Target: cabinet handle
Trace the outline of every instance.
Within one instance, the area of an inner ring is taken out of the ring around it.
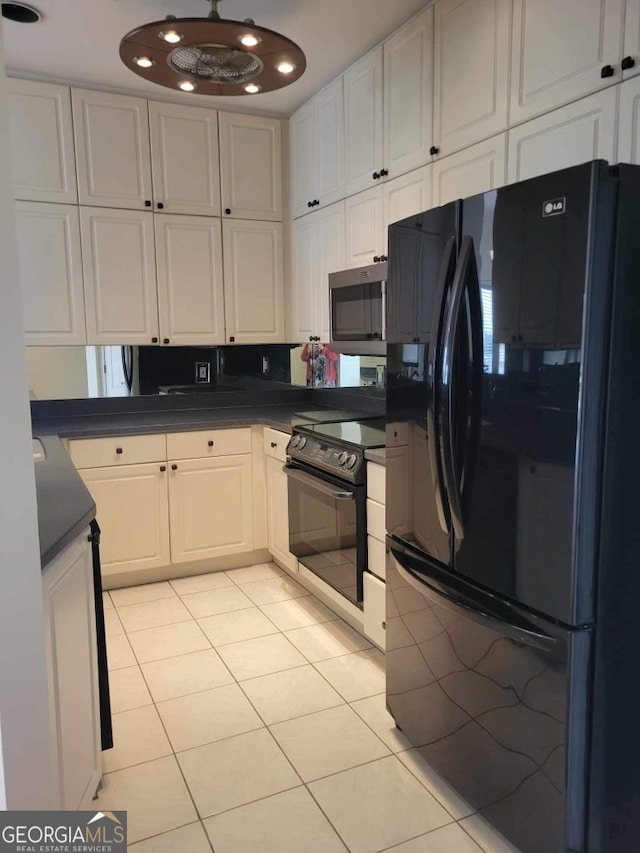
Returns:
[[[314,207],[313,206],[313,202],[309,201],[307,204],[308,208]]]
[[[164,338],[163,340],[163,344],[166,345],[168,345],[170,343],[170,339],[168,338]]]
[[[147,207],[151,207],[152,205],[152,204],[151,200],[145,200],[145,206]]]
[[[116,453],[117,455],[121,455],[123,452],[123,448],[119,447],[116,448]]]
[[[158,338],[156,337],[152,337],[151,341],[153,344],[157,344],[158,342]]]
[[[316,199],[313,204],[315,205],[313,206],[319,206],[320,204],[320,200]]]
[[[228,215],[230,215],[232,211],[231,210],[230,208],[226,208],[225,210],[225,214]]]
[[[381,176],[380,172],[375,171],[374,173],[373,171],[372,178],[375,180],[379,180]]]
[[[386,621],[383,621],[381,624],[382,629],[385,630],[386,630]]]
[[[430,153],[433,157],[433,155],[437,155],[440,151],[439,147],[435,146],[432,146],[430,149]]]
[[[270,444],[271,448],[277,448],[277,442],[273,442],[273,440]]]
[[[167,466],[164,465],[160,466],[160,472],[166,472],[166,467]]]
[[[384,255],[381,255],[380,257],[380,261],[382,262],[386,262],[388,260],[388,256]]]
[[[373,261],[375,263],[379,263],[381,260],[380,256],[374,256]]]
[[[173,463],[171,466],[171,470],[174,471],[178,469],[178,468],[177,464]]]
[[[382,168],[380,171],[380,177],[385,177],[389,175],[389,173],[387,169],[386,168]]]
[[[158,202],[157,204],[157,208],[160,209],[164,209],[164,204],[162,202]]]
[[[614,76],[614,67],[611,65],[604,65],[601,70],[601,78],[608,78]]]
[[[214,445],[214,441],[212,440],[208,440],[208,445],[209,447],[213,447]]]
[[[621,65],[622,70],[629,70],[635,66],[635,59],[631,56],[627,56],[623,58]]]

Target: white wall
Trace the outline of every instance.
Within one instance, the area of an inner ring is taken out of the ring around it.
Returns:
[[[0,327],[0,466],[0,699],[0,808],[26,810],[50,807],[53,802],[48,705],[44,651],[41,578],[25,350],[17,264],[15,217],[9,179],[9,148],[6,87],[2,30],[0,18],[0,259],[0,292],[1,296]]]

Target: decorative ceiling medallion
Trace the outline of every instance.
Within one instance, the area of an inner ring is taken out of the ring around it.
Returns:
[[[207,18],[177,18],[169,15],[165,20],[149,23],[128,33],[120,42],[120,57],[127,67],[142,78],[166,87],[194,93],[219,96],[257,94],[276,90],[285,87],[300,78],[306,69],[305,55],[299,46],[281,34],[256,25],[253,20],[247,19],[243,22],[221,19],[217,10],[219,0],[211,0],[211,11]]]

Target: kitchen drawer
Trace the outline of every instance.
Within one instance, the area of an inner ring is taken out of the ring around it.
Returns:
[[[88,439],[80,439],[69,441],[69,454],[77,469],[87,469],[121,465],[149,463],[153,462],[166,461],[166,441],[164,434],[128,436]]]
[[[386,550],[385,543],[370,535],[368,537],[368,570],[379,578],[386,580]]]
[[[367,497],[376,501],[384,506],[385,502],[385,470],[384,466],[375,463],[367,462]]]
[[[291,437],[289,434],[266,427],[264,430],[264,452],[265,456],[272,457],[277,459],[282,462],[286,462],[286,448]]]
[[[396,447],[408,445],[409,441],[409,425],[405,422],[399,422],[395,423],[388,423],[386,429],[386,441],[387,447]]]
[[[386,530],[385,513],[385,506],[375,501],[367,498],[367,531],[369,535],[384,543]]]
[[[176,433],[167,434],[167,458],[171,460],[214,457],[232,455],[248,454],[252,453],[251,436],[251,429],[249,427],[236,429],[215,429],[203,431]]]

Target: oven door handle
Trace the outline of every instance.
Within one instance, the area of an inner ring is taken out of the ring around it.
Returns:
[[[285,465],[282,469],[288,477],[316,490],[336,500],[354,500],[354,493],[347,491],[339,491],[327,483],[320,479]]]

